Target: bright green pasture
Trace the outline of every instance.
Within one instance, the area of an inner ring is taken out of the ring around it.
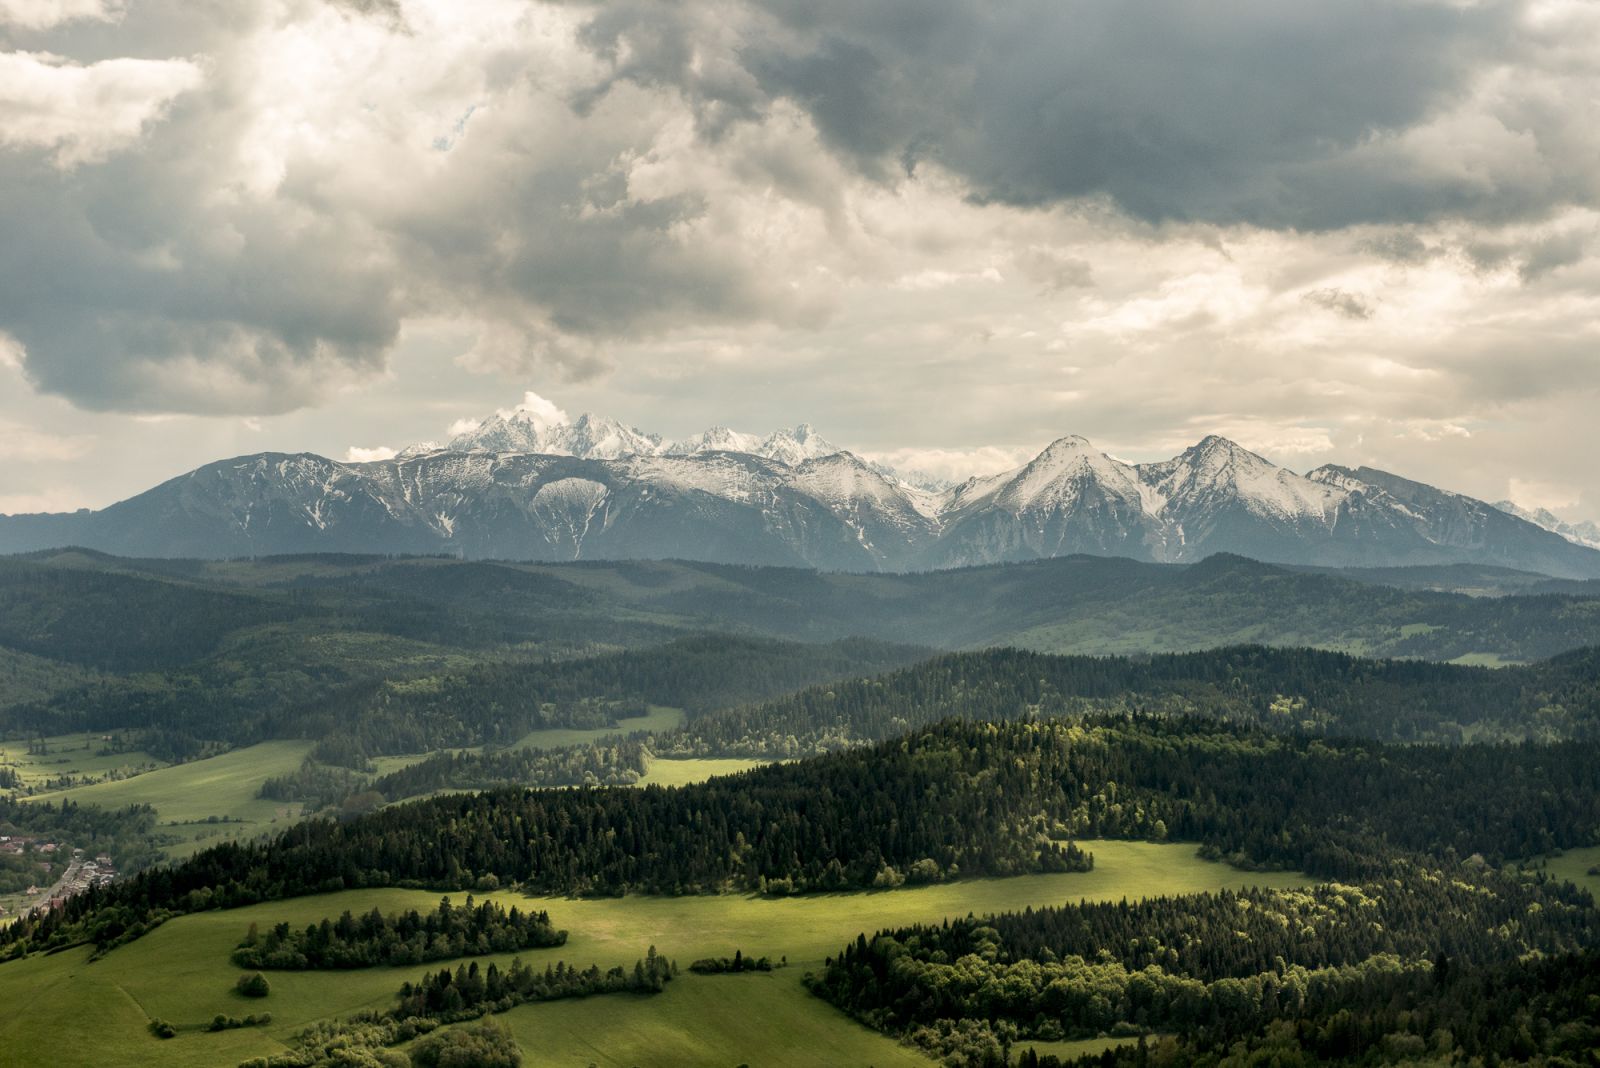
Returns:
[[[266,779],[295,771],[313,746],[309,741],[269,741],[203,760],[161,768],[127,779],[39,795],[34,799],[74,802],[110,808],[146,803],[155,808],[160,829],[182,837],[183,841],[168,851],[175,856],[184,855],[213,839],[251,837],[298,818],[299,805],[258,798],[259,789]],[[211,815],[244,822],[205,823]]]
[[[686,968],[696,957],[744,953],[789,959],[789,966],[768,975],[683,975],[658,997],[623,995],[523,1006],[503,1015],[534,1065],[654,1066],[851,1064],[906,1065],[929,1063],[805,994],[799,979],[861,931],[1088,899],[1132,898],[1252,885],[1299,886],[1308,881],[1294,873],[1246,873],[1199,859],[1192,845],[1100,841],[1087,844],[1097,857],[1095,871],[984,880],[880,892],[763,899],[749,896],[639,897],[594,900],[526,899],[507,893],[491,895],[505,903],[549,909],[556,924],[570,931],[566,947],[524,953],[529,960],[631,965],[651,944]],[[252,1003],[231,992],[239,972],[226,959],[251,922],[304,924],[343,912],[433,906],[438,894],[368,889],[183,917],[91,963],[86,948],[0,965],[0,1061],[108,1068],[138,1065],[227,1065],[277,1049],[281,1041],[315,1020],[389,1005],[402,981],[420,976],[426,967],[323,973],[271,973],[272,995]],[[275,1016],[269,1028],[208,1034],[198,1029],[216,1013],[238,1016],[265,1009]],[[180,1037],[163,1042],[145,1033],[151,1016],[179,1025]]]
[[[703,782],[715,776],[728,775],[767,765],[770,761],[733,758],[693,758],[681,759],[651,758],[646,775],[641,778],[640,785],[682,786]]]
[[[99,733],[81,733],[45,738],[46,754],[30,754],[26,740],[0,741],[0,766],[13,766],[26,787],[40,788],[45,781],[65,775],[78,779],[103,777],[115,772],[130,776],[164,764],[143,751],[126,752],[102,756],[98,754],[107,745]]]
[[[666,732],[681,726],[686,716],[682,709],[651,705],[646,716],[620,719],[615,727],[586,730],[557,728],[530,731],[511,747],[543,750],[595,743],[607,738],[624,736],[636,731]]]

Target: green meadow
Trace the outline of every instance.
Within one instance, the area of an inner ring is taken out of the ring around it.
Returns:
[[[1551,875],[1574,883],[1586,889],[1600,899],[1600,845],[1566,850],[1562,855],[1549,857],[1545,862],[1547,870]]]
[[[647,772],[640,781],[640,785],[683,786],[702,782],[712,777],[733,774],[766,765],[769,761],[735,758],[654,758],[649,761]]]
[[[266,779],[295,771],[313,746],[309,741],[269,741],[193,762],[162,767],[128,778],[35,795],[30,800],[70,801],[109,809],[147,803],[157,811],[158,830],[178,836],[180,842],[167,850],[178,858],[224,838],[249,838],[298,819],[299,805],[262,799],[257,794]]]
[[[0,766],[14,767],[25,787],[41,790],[48,783],[66,776],[77,782],[132,776],[163,766],[163,762],[142,751],[101,754],[107,745],[101,734],[91,732],[45,738],[43,753],[30,752],[28,742],[21,740],[0,740]]]
[[[666,732],[682,725],[686,715],[682,709],[651,705],[646,716],[618,719],[616,727],[593,729],[551,729],[535,730],[526,734],[510,747],[544,750],[596,743],[607,738],[620,737],[638,731]]]
[[[1199,858],[1193,845],[1097,841],[1095,871],[982,880],[879,892],[763,899],[750,896],[632,897],[621,899],[529,899],[506,893],[490,895],[508,905],[545,908],[570,937],[564,948],[525,952],[529,960],[631,965],[652,944],[686,969],[660,996],[614,995],[522,1006],[500,1017],[514,1032],[532,1064],[562,1066],[757,1064],[767,1066],[831,1064],[926,1065],[922,1057],[849,1019],[805,991],[800,978],[858,934],[885,927],[1076,901],[1196,892],[1249,885],[1295,886],[1309,881],[1296,873],[1246,873]],[[251,922],[305,924],[349,910],[431,908],[440,895],[415,891],[367,889],[182,917],[94,962],[87,947],[0,965],[0,1049],[11,1064],[224,1066],[278,1050],[296,1031],[317,1020],[390,1005],[402,981],[417,979],[427,967],[270,974],[272,995],[250,1002],[231,990],[239,972],[227,959]],[[686,971],[698,957],[730,955],[736,949],[789,962],[771,974],[701,976]],[[210,1033],[200,1029],[212,1016],[271,1011],[268,1027]],[[163,1042],[147,1033],[152,1017],[177,1025],[179,1036]]]

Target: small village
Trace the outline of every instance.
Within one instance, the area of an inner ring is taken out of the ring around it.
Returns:
[[[31,857],[36,858],[41,875],[47,876],[65,859],[65,867],[58,878],[47,886],[31,885],[19,893],[0,897],[0,922],[44,911],[60,909],[71,899],[93,887],[107,885],[118,876],[111,855],[103,852],[89,858],[83,849],[25,834],[0,835],[0,859]]]

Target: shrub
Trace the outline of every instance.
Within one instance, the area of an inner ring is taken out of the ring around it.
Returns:
[[[238,993],[244,996],[254,998],[262,998],[268,996],[270,992],[270,985],[265,976],[257,972],[239,978],[235,988]]]
[[[411,1062],[417,1068],[519,1068],[522,1063],[521,1053],[509,1031],[491,1020],[477,1026],[451,1029],[434,1033],[418,1042],[411,1051]]]

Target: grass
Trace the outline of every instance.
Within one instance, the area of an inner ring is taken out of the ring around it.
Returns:
[[[683,786],[702,782],[715,776],[732,774],[767,765],[770,761],[733,758],[686,758],[682,759],[652,758],[649,762],[646,775],[641,778],[639,785]]]
[[[650,705],[648,715],[617,720],[617,727],[587,730],[571,729],[549,729],[532,731],[520,738],[511,748],[552,749],[594,743],[606,738],[623,736],[636,731],[664,732],[681,726],[686,715],[682,709]]]
[[[1588,890],[1600,900],[1600,875],[1589,874],[1589,869],[1600,866],[1600,845],[1566,850],[1561,856],[1550,857],[1546,861],[1547,869],[1553,876],[1570,881]]]
[[[1506,658],[1499,653],[1489,652],[1474,652],[1458,656],[1448,662],[1455,665],[1500,668],[1521,664],[1523,661]]]
[[[790,961],[771,975],[684,975],[659,997],[613,996],[518,1007],[500,1018],[512,1028],[532,1064],[548,1065],[652,1066],[852,1064],[928,1066],[919,1056],[850,1020],[805,992],[800,978],[860,932],[917,922],[1077,901],[1193,892],[1249,885],[1302,886],[1309,880],[1292,873],[1245,873],[1200,859],[1191,845],[1104,841],[1089,844],[1097,859],[1095,871],[972,881],[882,892],[765,899],[743,896],[578,900],[492,895],[507,904],[548,908],[555,922],[570,932],[566,947],[525,953],[531,960],[630,965],[652,944],[685,967],[697,957],[745,952]],[[116,1068],[137,1065],[224,1065],[270,1053],[314,1020],[390,1005],[401,982],[418,978],[426,968],[272,974],[273,994],[259,1003],[244,1000],[230,990],[239,973],[226,959],[251,922],[306,924],[350,910],[432,907],[438,894],[369,889],[183,917],[91,963],[86,948],[0,965],[0,1060]],[[274,1014],[270,1027],[209,1034],[198,1029],[217,1012],[238,1016],[264,1010]],[[179,1037],[162,1043],[144,1030],[150,1016],[180,1027]]]
[[[1126,1045],[1135,1045],[1139,1040],[1135,1037],[1105,1037],[1073,1040],[1018,1042],[1017,1051],[1026,1048],[1031,1048],[1037,1051],[1040,1056],[1053,1055],[1065,1062],[1086,1055],[1099,1054],[1111,1049]]]
[[[99,755],[107,743],[102,734],[91,732],[45,738],[47,752],[42,755],[30,753],[26,740],[0,741],[0,765],[10,765],[16,769],[25,786],[36,789],[44,787],[45,782],[65,775],[77,779],[105,777],[114,774],[129,776],[163,766],[163,762],[144,752],[138,751]]]
[[[118,781],[94,784],[35,796],[29,800],[71,801],[110,808],[146,803],[155,808],[160,829],[180,836],[183,841],[167,850],[172,856],[183,856],[215,839],[249,837],[273,829],[273,824],[290,822],[298,817],[298,805],[258,798],[259,786],[268,778],[287,774],[297,769],[313,745],[303,741],[271,741],[229,752],[204,760],[170,766]],[[213,816],[230,820],[225,823],[206,823]]]

